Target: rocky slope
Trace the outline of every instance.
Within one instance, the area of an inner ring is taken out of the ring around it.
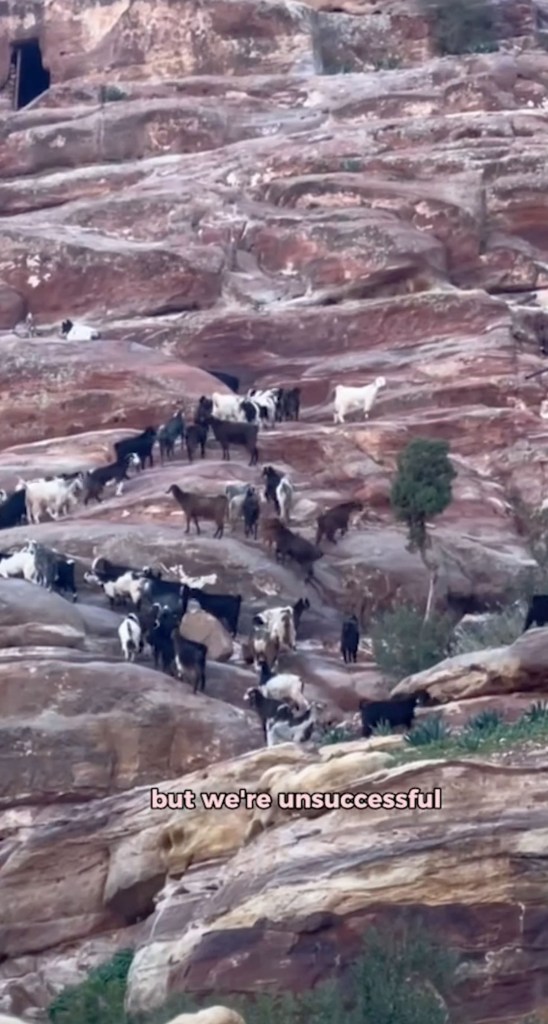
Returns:
[[[264,604],[310,596],[298,651],[283,661],[337,717],[354,712],[359,698],[389,690],[364,647],[357,665],[345,668],[336,655],[341,614],[356,608],[366,627],[372,612],[403,600],[424,601],[429,579],[390,513],[388,495],[398,453],[415,435],[446,439],[458,472],[452,503],[433,530],[439,564],[438,607],[491,607],[532,564],[516,500],[539,507],[548,482],[548,426],[540,411],[545,392],[542,349],[548,301],[548,55],[539,47],[542,10],[527,2],[503,4],[504,40],[499,53],[440,58],[421,8],[406,3],[209,0],[197,5],[128,0],[98,5],[31,0],[4,15],[0,31],[0,83],[7,77],[10,43],[37,34],[53,87],[29,108],[3,116],[0,137],[0,487],[11,489],[19,478],[92,467],[108,460],[114,441],[220,388],[207,368],[233,372],[247,385],[301,385],[302,419],[260,434],[260,460],[288,471],[297,487],[295,527],[311,538],[317,514],[340,497],[361,496],[367,509],[355,529],[324,554],[315,589],[238,531],[218,540],[183,535],[181,514],[165,491],[172,482],[218,494],[228,480],[258,482],[260,471],[210,445],[205,461],[158,466],[131,480],[124,495],[52,523],[1,531],[3,551],[32,535],[78,559],[78,579],[97,553],[131,563],[183,564],[187,574],[218,572],[218,590],[243,594],[242,632]],[[442,786],[445,801],[440,812],[368,811],[367,832],[357,811],[329,812],[316,821],[290,820],[240,848],[245,815],[210,812],[189,826],[196,853],[181,886],[155,905],[166,877],[182,868],[166,854],[166,812],[151,811],[148,786],[255,785],[268,764],[320,757],[308,751],[259,751],[260,731],[241,698],[254,677],[238,657],[211,666],[206,697],[152,670],[149,660],[127,667],[118,660],[117,615],[85,585],[76,606],[20,581],[0,582],[0,1010],[31,1018],[57,991],[123,945],[139,947],[128,990],[131,1009],[149,1009],[174,991],[254,991],[257,985],[305,986],[350,961],[369,922],[415,913],[458,946],[469,964],[457,997],[466,1021],[511,1022],[544,1003],[545,821],[543,794],[547,767],[450,762],[387,768],[373,781],[378,789]],[[486,697],[542,694],[547,669],[543,631],[511,648],[442,664],[424,681],[452,715]],[[382,373],[387,379],[370,421],[333,426],[329,399],[335,382],[364,383]],[[57,336],[66,315],[98,325],[102,340],[72,345]],[[30,310],[39,336],[26,339],[18,325]]]

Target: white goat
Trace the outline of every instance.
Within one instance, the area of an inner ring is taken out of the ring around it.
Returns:
[[[357,387],[342,385],[336,385],[334,395],[334,423],[345,423],[344,418],[347,414],[361,409],[366,420],[376,399],[379,389],[386,385],[386,380],[382,376],[377,378],[373,383]]]
[[[25,500],[28,523],[39,524],[41,515],[45,512],[49,513],[54,520],[58,519],[61,514],[70,510],[71,505],[76,502],[77,498],[84,486],[81,476],[69,481],[61,477],[54,478],[53,480],[39,479],[27,481],[25,485],[26,489]]]
[[[137,616],[135,613],[129,613],[123,620],[118,629],[118,634],[123,654],[126,661],[134,662],[137,654],[142,650],[143,644],[143,636],[142,629]]]
[[[296,649],[296,631],[294,619],[293,610],[291,606],[277,607],[264,610],[256,615],[253,620],[254,625],[263,625],[267,628],[269,635],[272,639],[278,638],[281,650],[292,650]]]
[[[226,395],[221,393],[213,392],[211,396],[213,404],[213,416],[228,421],[233,421],[238,422],[243,421],[245,417],[240,408],[242,398],[236,395]]]
[[[129,599],[135,607],[138,605],[142,598],[147,584],[149,580],[141,575],[132,570],[130,570],[119,577],[115,580],[106,581],[101,584],[104,592],[108,599],[112,608],[117,602],[123,602]]]
[[[285,673],[280,673],[273,676],[265,683],[261,684],[261,691],[267,696],[271,698],[284,701],[289,700],[293,701],[298,708],[302,710],[308,709],[309,705],[308,701],[303,697],[304,684],[301,678],[295,674]]]
[[[22,577],[29,582],[37,582],[36,559],[36,542],[32,541],[20,549],[9,556],[0,559],[0,577],[6,579],[16,577]]]
[[[69,319],[65,319],[62,323],[60,332],[62,337],[69,341],[85,341],[94,340],[100,338],[100,332],[97,330],[85,324],[74,322]]]
[[[264,407],[267,412],[267,418],[264,425],[268,423],[272,426],[275,426],[276,408],[279,388],[271,388],[269,389],[250,389],[247,393],[245,400],[251,401],[258,407]],[[262,422],[258,409],[258,421]]]
[[[241,512],[242,508],[249,486],[248,484],[227,484],[225,487],[225,494],[229,501],[228,510],[228,517],[229,521],[233,526]]]
[[[291,510],[293,504],[294,492],[293,486],[288,476],[284,474],[276,488],[276,496],[280,509],[280,518],[284,523],[288,523]]]

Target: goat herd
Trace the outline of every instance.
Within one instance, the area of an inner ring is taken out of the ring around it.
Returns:
[[[210,371],[235,393],[200,397],[192,422],[186,424],[181,410],[158,428],[150,426],[139,434],[114,443],[114,461],[95,469],[19,482],[13,492],[0,494],[0,528],[39,523],[46,512],[55,520],[72,510],[78,500],[102,502],[106,486],[116,484],[116,496],[121,494],[131,468],[139,472],[154,463],[154,445],[158,445],[161,462],[173,459],[178,440],[192,463],[198,448],[203,459],[210,431],[222,449],[223,459],[230,459],[230,446],[243,447],[250,455],[250,467],[258,463],[257,433],[280,421],[300,418],[300,388],[251,389],[244,398],[238,396],[239,381],[227,374]],[[132,662],[149,644],[155,667],[193,683],[194,693],[205,690],[207,646],[184,637],[182,617],[199,608],[213,616],[236,637],[242,600],[242,596],[204,592],[203,587],[218,577],[165,579],[162,571],[146,566],[139,570],[98,556],[82,577],[87,585],[100,586],[112,607],[129,603],[133,607],[120,624],[118,633],[124,659]],[[187,534],[192,521],[200,534],[200,519],[214,521],[216,538],[222,537],[227,520],[235,529],[238,520],[243,520],[245,536],[257,539],[259,520],[269,549],[275,548],[276,559],[290,558],[305,570],[304,582],[313,582],[313,563],[323,556],[320,541],[336,542],[336,533],[346,534],[351,515],[364,507],[357,501],[342,502],[318,516],[315,544],[288,528],[295,491],[289,477],[268,465],[262,469],[263,494],[251,485],[228,484],[223,495],[212,497],[185,491],[174,483],[167,491],[185,512]],[[314,728],[319,704],[305,700],[303,682],[298,675],[274,671],[281,653],[294,650],[301,617],[311,603],[303,597],[293,606],[269,608],[254,616],[251,634],[242,644],[243,659],[259,672],[258,684],[247,691],[245,697],[260,719],[267,744],[308,739]],[[0,578],[18,577],[77,599],[75,560],[32,539],[16,551],[0,551]],[[366,736],[381,719],[394,725],[411,724],[418,697],[403,701],[361,702],[362,732]],[[341,423],[348,412],[360,409],[366,417],[385,378],[378,378],[374,383],[357,389],[338,385],[335,390],[334,420]],[[358,619],[353,615],[343,621],[341,631],[341,653],[345,662],[356,662],[360,638]],[[277,515],[268,518],[262,513],[270,502]]]

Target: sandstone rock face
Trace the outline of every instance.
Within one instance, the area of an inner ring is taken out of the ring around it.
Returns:
[[[440,812],[366,812],[345,811],[284,821],[245,844],[250,811],[153,809],[150,793],[251,788],[273,766],[327,764],[364,749],[362,740],[314,751],[290,746],[263,750],[260,725],[242,698],[257,676],[241,660],[239,646],[257,610],[309,597],[295,651],[280,658],[280,669],[299,673],[333,720],[352,717],[361,698],[384,697],[389,688],[364,645],[356,665],[343,666],[337,649],[342,614],[356,610],[366,639],[373,614],[405,600],[425,603],[429,576],[391,512],[390,490],[399,452],[415,436],[446,439],[457,471],[452,504],[430,527],[439,573],[438,610],[502,604],[533,566],[519,503],[539,507],[547,493],[548,471],[543,369],[548,279],[546,156],[548,59],[534,37],[541,15],[529,2],[504,4],[501,51],[440,59],[421,7],[410,0],[388,0],[381,7],[357,0],[177,3],[90,4],[32,2],[3,14],[0,29],[0,84],[8,74],[11,44],[36,35],[53,85],[29,107],[5,117],[7,94],[1,93],[0,198],[3,222],[0,249],[0,487],[10,490],[22,479],[90,469],[113,460],[113,443],[183,410],[188,421],[201,395],[228,391],[209,370],[237,374],[241,387],[301,386],[301,418],[260,432],[258,468],[234,448],[228,462],[210,440],[205,459],[189,463],[184,452],[127,480],[124,494],[79,507],[64,520],[1,530],[2,552],[34,538],[75,559],[78,604],[18,579],[0,582],[0,1009],[31,1019],[58,991],[128,944],[139,948],[128,993],[132,1010],[147,1010],[181,989],[199,994],[308,986],[350,962],[369,923],[414,914],[456,945],[468,963],[457,1010],[471,1024],[511,1024],[547,1001],[535,981],[543,972],[545,769],[457,762],[386,768],[373,781],[377,789],[442,788]],[[244,595],[236,642],[201,612],[188,617],[185,634],[209,645],[206,693],[194,696],[187,685],[153,669],[148,648],[136,665],[122,663],[117,632],[123,614],[83,577],[95,555],[132,565],[218,576],[212,592]],[[312,586],[292,563],[280,563],[238,525],[222,539],[184,534],[183,515],[166,492],[171,484],[214,494],[230,482],[260,485],[263,463],[288,473],[296,489],[291,527],[313,540],[317,515],[340,500],[358,496],[366,510],[345,537],[325,546]],[[533,630],[507,648],[460,656],[399,684],[398,693],[426,686],[452,721],[495,700],[511,718],[546,688],[546,630]],[[388,380],[369,418],[333,425],[331,398],[335,383],[364,384],[381,374]],[[100,340],[71,344],[58,335],[65,315],[98,327]],[[372,741],[372,749],[400,756],[401,736]],[[30,310],[39,334],[25,338],[21,322]],[[191,632],[206,621],[213,635]]]
[[[202,643],[207,647],[207,653],[210,660],[223,662],[229,660],[233,653],[233,642],[227,631],[217,619],[202,610],[197,610],[190,610],[183,616],[180,626],[180,633],[184,637],[195,642]]]

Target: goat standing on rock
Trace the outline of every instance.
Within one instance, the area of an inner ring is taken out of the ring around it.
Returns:
[[[341,653],[345,663],[357,661],[357,655],[360,639],[360,635],[358,619],[354,614],[344,620],[341,630]]]
[[[190,533],[190,522],[194,521],[197,533],[201,534],[198,517],[215,521],[217,529],[214,534],[214,538],[222,538],[224,530],[224,523],[228,514],[228,500],[225,495],[215,496],[210,496],[183,491],[178,485],[172,484],[166,493],[171,494],[183,511],[186,517],[186,533]]]
[[[345,423],[344,417],[349,413],[362,410],[364,419],[367,419],[375,401],[379,390],[387,384],[383,376],[377,378],[373,383],[357,387],[342,385],[336,385],[334,395],[334,423]]]

